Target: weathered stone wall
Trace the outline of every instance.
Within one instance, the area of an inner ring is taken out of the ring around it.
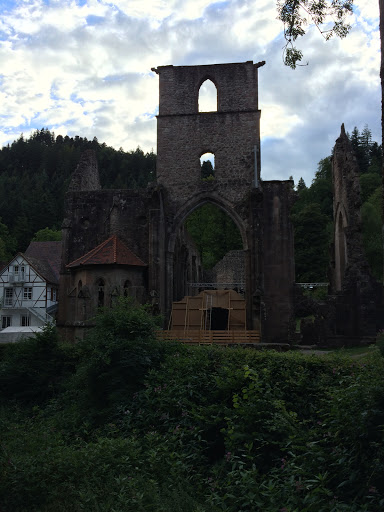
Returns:
[[[256,64],[247,62],[236,64],[224,64],[205,66],[158,67],[156,71],[159,75],[160,101],[158,120],[157,182],[166,188],[172,200],[180,205],[191,197],[191,190],[194,194],[203,192],[207,186],[201,179],[200,156],[208,151],[215,155],[215,191],[233,203],[242,201],[254,181],[254,147],[258,150],[258,170],[260,166],[259,156],[260,140],[260,114],[257,95],[258,88],[257,77],[258,68],[264,63]],[[218,112],[198,113],[198,97],[200,85],[208,78],[216,85],[218,92]]]
[[[258,92],[257,71],[265,62],[255,64],[251,61],[242,63],[220,64],[192,66],[162,66],[152,70],[160,74],[159,95],[159,115],[188,115],[198,113],[198,93],[201,85],[206,79],[210,79],[218,89],[218,110],[222,112],[258,110]]]
[[[64,331],[69,340],[76,336],[83,336],[84,328],[88,326],[87,320],[93,317],[96,311],[94,287],[97,279],[104,278],[106,285],[106,301],[111,299],[112,290],[124,293],[124,281],[131,281],[130,295],[135,296],[139,302],[146,302],[150,296],[148,270],[117,267],[112,269],[105,266],[92,269],[73,271],[66,270],[66,265],[84,255],[114,234],[146,264],[151,257],[151,249],[148,242],[150,234],[150,217],[159,207],[157,194],[150,190],[135,191],[131,190],[80,190],[71,183],[70,190],[67,194],[65,206],[65,217],[62,228],[63,238],[63,252],[59,294],[59,309],[57,323]],[[76,171],[73,180],[79,187],[81,182]],[[79,298],[78,284],[81,280],[84,287]],[[92,163],[88,173],[94,176],[95,171]],[[87,175],[87,168],[82,165],[82,177]]]
[[[293,328],[294,312],[293,308],[295,275],[294,260],[294,241],[293,228],[290,218],[290,210],[294,200],[293,181],[263,181],[263,188],[262,250],[262,286],[263,290],[262,305],[262,311],[263,341],[287,342]]]
[[[225,255],[224,258],[217,263],[212,270],[212,278],[218,283],[234,283],[241,284],[246,282],[245,268],[244,251],[240,250],[232,250]],[[222,289],[226,286],[218,287],[218,289]],[[241,287],[235,291],[241,291]]]
[[[86,191],[68,192],[66,200],[66,214],[63,224],[64,237],[66,242],[63,263],[65,265],[75,260],[94,248],[108,238],[111,234],[115,234],[141,259],[147,263],[148,259],[148,214],[152,198],[146,190],[135,191],[131,190],[100,190],[98,191]]]
[[[140,303],[148,301],[146,268],[140,267],[126,267],[118,265],[114,266],[94,266],[86,268],[81,267],[72,271],[65,276],[63,281],[66,285],[65,304],[65,316],[59,324],[65,333],[67,339],[82,338],[87,328],[93,325],[93,319],[99,307],[110,307],[121,296],[132,297]],[[103,303],[99,303],[100,280],[103,280]]]

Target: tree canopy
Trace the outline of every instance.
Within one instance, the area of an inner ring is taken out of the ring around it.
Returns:
[[[4,224],[8,229],[10,238],[3,239],[5,254],[25,250],[30,240],[35,236],[46,236],[40,231],[46,229],[55,231],[60,230],[63,217],[64,198],[71,176],[79,161],[81,153],[86,149],[94,148],[98,160],[101,184],[103,188],[142,188],[155,178],[156,155],[152,152],[144,153],[139,147],[132,151],[126,152],[99,143],[96,138],[91,141],[81,137],[58,136],[46,129],[36,130],[27,140],[22,135],[16,141],[0,149],[0,215]]]
[[[347,22],[347,17],[353,12],[353,0],[277,0],[278,18],[284,23],[284,35],[286,43],[284,47],[284,63],[291,68],[295,69],[298,63],[302,61],[303,53],[294,44],[298,37],[304,36],[308,25],[312,23],[316,26],[322,36],[327,40],[335,36],[342,38],[346,37],[349,32],[351,27]]]

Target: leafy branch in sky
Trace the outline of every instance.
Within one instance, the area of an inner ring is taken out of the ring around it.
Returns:
[[[346,37],[349,32],[351,27],[347,22],[347,16],[353,13],[353,0],[277,0],[278,19],[282,21],[284,25],[284,35],[286,43],[283,49],[283,59],[285,64],[293,69],[301,62],[303,55],[302,51],[297,48],[294,43],[298,37],[305,35],[307,28],[309,24],[314,24],[325,39],[328,40],[335,35],[341,38]]]

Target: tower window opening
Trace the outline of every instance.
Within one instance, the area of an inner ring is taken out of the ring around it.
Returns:
[[[199,97],[198,102],[199,112],[213,112],[217,111],[218,105],[218,100],[217,89],[214,83],[210,79],[206,79],[202,84],[199,90]]]
[[[215,179],[215,157],[213,153],[204,153],[200,158],[201,173],[201,177],[202,181],[211,181]]]

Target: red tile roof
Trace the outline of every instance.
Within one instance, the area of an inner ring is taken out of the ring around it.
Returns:
[[[107,265],[112,264],[136,266],[146,266],[146,264],[129,249],[116,235],[112,235],[111,237],[86,254],[67,265],[67,268],[73,268],[85,265]]]

